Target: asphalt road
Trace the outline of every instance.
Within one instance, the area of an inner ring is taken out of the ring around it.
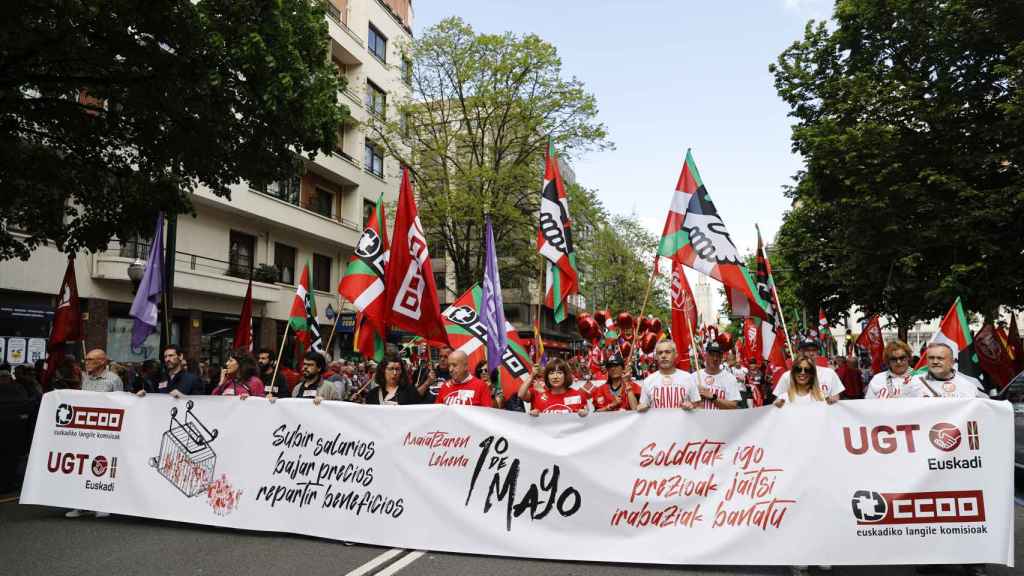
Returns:
[[[302,536],[241,531],[121,516],[98,519],[91,516],[72,520],[63,517],[64,509],[21,505],[11,498],[0,498],[0,574],[15,576],[107,576],[149,574],[186,575],[243,575],[362,576],[418,575],[471,576],[484,574],[496,576],[572,575],[576,576],[714,574],[789,574],[783,567],[689,567],[586,563],[528,560],[403,550],[359,545],[348,546],[339,542]],[[989,565],[990,576],[1018,574],[1024,565],[1024,500],[1018,499],[1015,528],[1016,569]],[[835,576],[915,575],[912,567],[837,567],[830,573]]]

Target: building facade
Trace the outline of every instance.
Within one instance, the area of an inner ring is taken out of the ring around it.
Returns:
[[[390,203],[397,199],[402,167],[360,127],[372,116],[397,114],[395,103],[409,99],[411,64],[404,51],[412,39],[412,0],[328,0],[329,37],[325,39],[326,53],[348,82],[337,98],[349,108],[353,121],[341,127],[334,152],[305,161],[304,171],[285,181],[261,185],[243,183],[232,188],[230,201],[201,188],[193,195],[196,217],[179,215],[176,236],[173,308],[170,312],[171,340],[181,346],[190,360],[207,358],[216,363],[223,360],[232,343],[250,273],[254,274],[253,293],[254,338],[256,346],[277,347],[282,340],[298,277],[306,263],[310,266],[324,339],[332,337],[332,323],[325,314],[328,305],[343,314],[331,347],[336,354],[351,349],[351,328],[354,311],[349,304],[339,302],[336,288],[361,233],[366,214],[381,193]],[[149,239],[116,239],[104,252],[76,255],[76,273],[87,333],[86,348],[104,348],[114,361],[135,361],[156,356],[159,337],[153,335],[139,351],[129,346],[132,321],[128,315],[134,291],[127,271],[133,262],[147,259]],[[0,261],[0,344],[4,361],[30,362],[44,352],[55,300],[66,264],[66,255],[46,246],[37,249],[28,261]]]

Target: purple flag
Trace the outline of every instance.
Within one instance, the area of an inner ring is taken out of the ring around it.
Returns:
[[[488,372],[492,371],[502,363],[502,358],[508,346],[505,320],[498,267],[495,250],[491,220],[489,214],[486,218],[485,256],[485,267],[480,306],[480,321],[486,333]]]
[[[130,310],[130,316],[134,319],[131,342],[132,348],[139,348],[150,334],[156,331],[158,320],[158,301],[163,290],[162,267],[163,241],[163,214],[159,213],[148,259],[142,279]]]

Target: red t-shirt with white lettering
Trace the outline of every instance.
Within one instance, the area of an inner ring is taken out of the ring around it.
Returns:
[[[462,383],[456,383],[452,380],[448,380],[443,383],[437,393],[435,403],[450,405],[470,405],[488,407],[493,407],[489,386],[479,379],[474,377],[470,377]]]
[[[542,413],[575,413],[586,409],[586,398],[580,391],[573,389],[567,389],[564,393],[556,394],[549,390],[543,391],[531,390],[531,409],[536,410]]]

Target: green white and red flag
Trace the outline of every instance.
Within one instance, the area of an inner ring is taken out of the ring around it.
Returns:
[[[980,371],[973,347],[973,340],[966,315],[959,296],[955,301],[941,322],[939,330],[935,332],[928,344],[936,343],[945,344],[953,350],[953,356],[957,364],[957,370],[962,373],[976,378],[980,373]],[[922,354],[918,363],[915,367],[915,372],[923,371],[927,365],[927,354]]]
[[[387,234],[383,197],[382,193],[368,218],[355,250],[349,261],[345,274],[339,284],[337,292],[358,310],[354,335],[354,350],[379,362],[383,359],[386,331],[384,295],[385,291],[384,276],[390,249]]]
[[[468,358],[468,365],[472,369],[485,359],[487,348],[487,335],[479,315],[481,309],[482,289],[478,284],[464,293],[442,313],[444,324],[448,339],[453,349],[464,352]],[[506,321],[505,325],[508,342],[508,346],[502,356],[498,371],[500,387],[506,400],[516,393],[523,382],[528,381],[533,367],[527,347],[512,324]]]
[[[289,322],[297,340],[302,347],[303,352],[313,350],[322,354],[324,350],[316,315],[315,297],[310,289],[311,283],[310,267],[307,261],[300,276],[296,290],[289,316]]]
[[[768,317],[772,305],[759,295],[754,279],[744,263],[702,181],[689,149],[673,197],[658,248],[658,256],[671,259],[722,282],[733,314],[739,316]],[[656,256],[655,271],[658,265]]]
[[[554,320],[560,324],[567,316],[567,298],[578,291],[578,276],[576,264],[576,255],[572,239],[571,224],[568,208],[568,200],[561,177],[553,145],[549,143],[546,155],[545,171],[541,194],[540,217],[537,241],[538,252],[546,259],[545,296],[545,306],[553,310]]]

